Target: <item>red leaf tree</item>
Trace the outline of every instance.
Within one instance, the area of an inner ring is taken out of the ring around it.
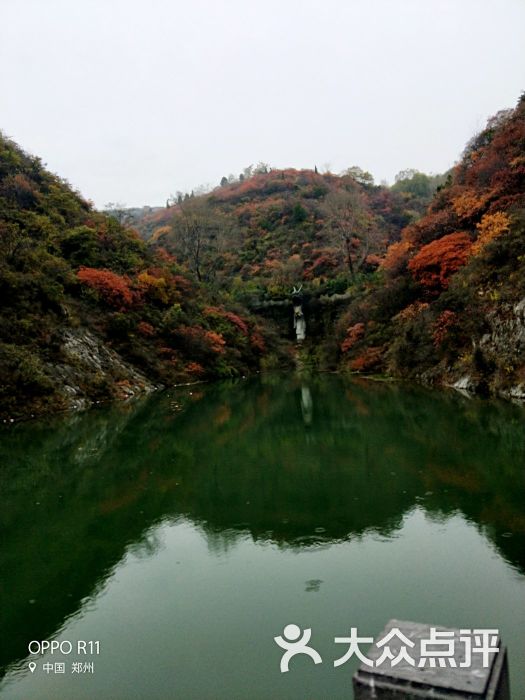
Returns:
[[[468,234],[464,232],[457,232],[442,237],[422,247],[416,255],[409,261],[408,266],[413,278],[429,292],[438,293],[447,288],[451,277],[456,271],[466,264],[471,253],[472,243]]]
[[[77,273],[77,277],[81,283],[93,290],[109,305],[119,309],[123,309],[132,305],[133,301],[133,294],[130,288],[128,278],[117,274],[109,270],[85,267],[81,267]]]

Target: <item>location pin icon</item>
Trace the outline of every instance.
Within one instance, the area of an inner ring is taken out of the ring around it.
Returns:
[[[30,662],[28,665],[31,672],[32,673],[33,673],[36,667],[36,663],[34,662]]]

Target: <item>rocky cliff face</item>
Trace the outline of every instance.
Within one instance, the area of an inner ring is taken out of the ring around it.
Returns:
[[[66,329],[63,333],[62,355],[65,361],[48,365],[49,375],[56,379],[58,392],[62,395],[64,408],[75,410],[86,408],[93,403],[92,391],[88,391],[87,387],[100,386],[111,386],[114,398],[123,399],[130,398],[138,394],[155,390],[157,387],[135,368],[128,364],[113,350],[105,345],[89,329]]]
[[[127,362],[114,350],[87,328],[75,328],[67,327],[60,330],[60,347],[51,360],[39,359],[41,370],[52,387],[46,398],[49,403],[42,403],[41,398],[36,396],[31,402],[25,396],[7,412],[4,412],[3,423],[12,422],[19,417],[33,417],[38,414],[59,411],[76,411],[113,399],[123,400],[154,391],[163,387],[153,383],[143,374]]]
[[[422,377],[423,380],[447,384],[464,393],[471,394],[489,394],[512,400],[525,401],[525,297],[516,304],[501,304],[487,315],[486,320],[488,331],[472,343],[473,351],[467,362],[458,361],[457,366],[445,368],[441,367],[437,373]]]
[[[480,340],[479,347],[487,362],[494,366],[495,370],[492,380],[492,392],[507,398],[525,400],[525,298],[513,306],[506,305],[489,315],[487,319],[490,329]]]

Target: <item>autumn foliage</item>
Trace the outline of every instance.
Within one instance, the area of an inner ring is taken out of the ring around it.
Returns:
[[[248,326],[245,320],[244,320],[238,315],[230,311],[216,307],[207,306],[204,310],[205,315],[211,317],[224,319],[234,326],[243,336],[248,336],[249,332]]]
[[[181,325],[172,333],[180,344],[182,349],[200,359],[204,359],[211,354],[220,355],[224,354],[226,342],[221,334],[214,331],[204,329],[203,327],[197,326],[190,327],[190,326]]]
[[[341,345],[341,351],[344,353],[351,349],[356,343],[359,340],[363,337],[365,329],[365,324],[361,322],[358,322],[347,329],[346,335],[344,340]]]
[[[402,225],[412,217],[403,192],[373,185],[373,179],[356,167],[338,175],[308,170],[259,168],[249,176],[223,179],[221,186],[204,195],[185,198],[175,206],[145,217],[141,229],[155,247],[161,246],[173,253],[179,263],[195,267],[204,281],[229,289],[234,278],[237,282],[233,289],[233,300],[244,302],[244,293],[247,289],[265,299],[280,298],[298,284],[324,292],[343,291],[357,275],[370,273],[379,267],[388,244],[398,240]],[[190,220],[191,236],[180,235]]]
[[[523,361],[505,348],[487,357],[487,347],[494,343],[494,317],[511,321],[525,292],[525,101],[522,97],[516,109],[499,113],[469,143],[458,165],[436,180],[408,170],[393,187],[378,186],[354,168],[340,175],[307,170],[259,168],[226,181],[208,194],[187,197],[155,212],[142,230],[143,239],[81,198],[64,181],[43,169],[40,162],[0,135],[0,278],[2,293],[0,352],[5,359],[0,381],[12,410],[33,396],[51,397],[55,405],[67,399],[49,377],[49,368],[63,361],[59,340],[65,330],[88,329],[155,384],[168,385],[189,379],[241,376],[249,371],[289,362],[293,352],[290,289],[302,285],[307,317],[307,340],[302,349],[336,366],[339,361],[358,372],[384,371],[433,383],[438,373],[499,373],[495,381],[523,382]],[[103,381],[97,372],[85,380],[86,396],[97,400],[122,393],[126,379],[120,376]]]
[[[393,274],[397,274],[402,271],[402,270],[407,263],[411,246],[410,242],[406,240],[402,240],[393,243],[389,246],[381,263],[381,268]]]
[[[381,363],[383,352],[383,348],[379,347],[368,347],[354,359],[350,363],[350,367],[353,371],[362,372],[369,372],[376,368]]]
[[[393,320],[404,322],[409,321],[414,319],[427,309],[430,307],[428,303],[417,300],[406,307],[396,314],[393,318]]]
[[[221,242],[202,262],[203,279],[194,274],[186,259],[161,246],[148,244],[132,229],[122,225],[122,213],[107,215],[82,198],[62,179],[44,169],[40,161],[0,134],[0,287],[2,291],[0,334],[0,414],[40,413],[66,407],[71,400],[65,384],[66,373],[60,374],[53,367],[69,362],[69,354],[62,349],[67,337],[79,337],[86,349],[107,344],[123,360],[108,361],[103,367],[70,365],[87,403],[131,394],[150,384],[166,386],[195,379],[241,376],[260,368],[266,353],[289,362],[286,344],[274,330],[271,321],[259,318],[230,292],[232,267],[240,256],[228,237],[229,251],[224,248],[223,232],[212,219],[208,231]],[[255,220],[259,231],[269,227],[289,213],[286,201],[276,201],[262,208]],[[218,290],[213,275],[219,264],[227,266],[227,290]],[[168,227],[158,237],[173,229],[168,225],[175,212],[166,207],[170,220],[157,223]],[[252,261],[246,261],[248,277]]]
[[[191,361],[186,366],[186,370],[189,374],[199,378],[206,374],[204,367],[199,363]]]
[[[477,191],[472,189],[468,189],[460,192],[452,201],[453,210],[460,219],[470,219],[481,213],[490,197],[489,193],[485,192],[480,193]]]
[[[77,274],[78,280],[84,285],[95,292],[109,305],[118,309],[126,308],[132,305],[133,301],[133,293],[130,287],[130,283],[128,278],[117,274],[109,270],[85,267],[81,267]]]
[[[138,332],[143,336],[149,338],[155,336],[155,329],[152,324],[144,321],[140,321],[137,326]]]
[[[469,142],[460,161],[449,173],[436,192],[426,212],[403,229],[399,240],[391,242],[381,263],[379,275],[355,295],[341,319],[352,319],[354,324],[339,322],[339,345],[344,365],[360,371],[375,371],[379,367],[395,374],[432,383],[444,382],[453,384],[459,377],[468,375],[485,390],[522,382],[525,370],[517,341],[511,340],[511,327],[498,326],[498,334],[507,334],[510,339],[495,347],[494,328],[498,318],[512,318],[525,293],[525,161],[523,149],[525,141],[525,95],[514,110],[505,110],[489,120],[487,127]]]
[[[447,288],[451,276],[467,263],[472,247],[470,236],[464,232],[457,232],[438,239],[422,247],[415,256],[410,259],[408,267],[415,280],[427,291],[437,293]]]
[[[492,241],[510,230],[510,219],[507,213],[499,211],[493,214],[486,214],[477,225],[478,238],[473,245],[472,251],[474,255],[481,252],[486,245]]]
[[[251,348],[258,354],[263,354],[266,350],[266,344],[263,336],[259,330],[255,329],[251,334],[249,339]]]
[[[167,280],[163,276],[151,274],[149,271],[143,271],[138,275],[137,284],[139,290],[142,297],[147,299],[153,302],[157,302],[161,304],[168,304],[170,297],[170,292]]]
[[[434,323],[432,336],[434,345],[438,347],[442,345],[450,329],[457,324],[457,316],[452,310],[444,310],[438,317]]]

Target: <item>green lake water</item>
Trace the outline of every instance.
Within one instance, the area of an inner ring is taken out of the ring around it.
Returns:
[[[272,375],[251,380],[181,388],[132,404],[121,404],[75,415],[22,424],[0,430],[1,509],[0,518],[0,700],[167,700],[352,699],[351,678],[358,664],[354,659],[335,669],[333,662],[347,650],[333,641],[357,626],[360,636],[376,636],[390,618],[463,628],[498,628],[508,649],[512,700],[525,700],[525,410],[515,405],[466,399],[459,395],[323,375],[306,377]],[[281,651],[272,639],[290,622],[312,630],[311,644],[323,657],[320,665],[303,656],[292,659],[289,673],[280,673]],[[72,654],[28,655],[31,640],[67,640],[73,644]],[[99,655],[78,655],[77,640],[100,641]],[[65,673],[44,672],[43,663],[65,663]],[[92,671],[71,672],[77,662],[93,662]]]

